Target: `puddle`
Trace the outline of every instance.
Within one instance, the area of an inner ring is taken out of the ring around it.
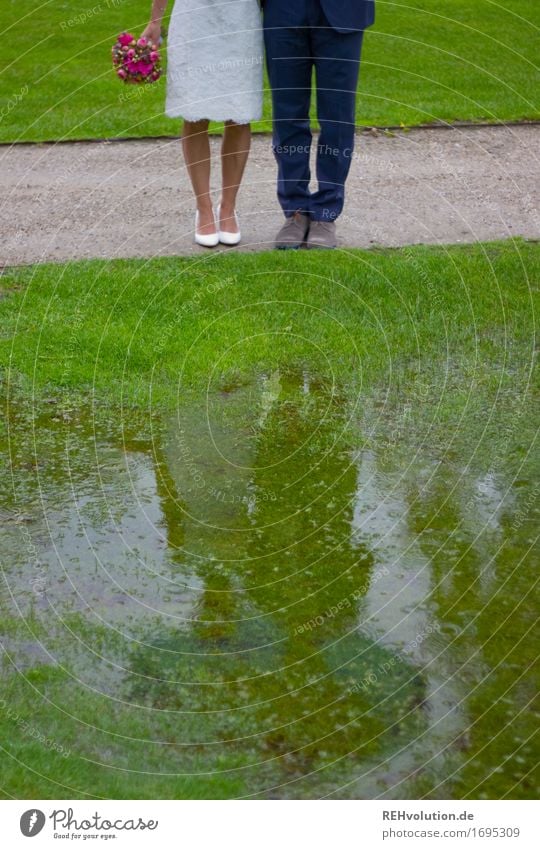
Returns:
[[[532,652],[524,637],[534,621],[532,542],[540,492],[531,469],[516,455],[516,470],[485,448],[475,464],[445,459],[444,446],[424,438],[408,445],[393,423],[370,419],[366,400],[349,401],[338,387],[301,370],[263,374],[251,384],[212,384],[205,396],[186,397],[170,419],[67,409],[51,398],[33,417],[12,407],[4,436],[7,460],[1,472],[0,538],[5,582],[1,600],[5,678],[40,665],[55,665],[93,692],[111,695],[140,718],[149,708],[166,723],[177,717],[175,746],[194,747],[200,753],[235,750],[251,795],[293,797],[461,798],[477,794],[487,770],[499,770],[503,788],[521,782],[526,795],[533,753],[516,718],[527,708],[531,693],[519,680]],[[523,765],[507,760],[518,746]]]

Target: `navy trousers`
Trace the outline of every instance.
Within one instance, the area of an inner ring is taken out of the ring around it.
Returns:
[[[330,26],[321,6],[320,0],[265,0],[264,30],[268,73],[272,90],[273,112],[273,149],[278,165],[278,199],[286,216],[302,211],[314,220],[334,221],[343,209],[346,181],[354,148],[356,95],[363,31],[339,32]],[[318,190],[310,194],[310,156],[312,137],[309,119],[313,72],[315,70],[317,118],[321,129],[316,152],[316,171]]]

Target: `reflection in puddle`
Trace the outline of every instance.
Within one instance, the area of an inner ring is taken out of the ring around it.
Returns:
[[[514,520],[532,490],[526,481],[509,496],[510,479],[481,470],[458,470],[426,451],[402,455],[364,443],[357,426],[358,412],[336,388],[303,371],[275,372],[251,384],[215,386],[207,396],[186,399],[169,420],[95,422],[88,413],[57,416],[54,405],[37,415],[33,434],[24,415],[12,414],[1,536],[6,587],[2,600],[6,654],[5,673],[55,663],[90,690],[118,698],[135,717],[151,709],[176,718],[176,768],[182,770],[182,751],[196,749],[203,761],[208,751],[236,752],[248,795],[412,798],[424,794],[437,798],[466,796],[482,779],[482,766],[473,753],[492,745],[488,758],[497,764],[516,743],[510,728],[493,747],[494,733],[508,726],[508,701],[498,707],[494,693],[511,691],[510,707],[519,714],[527,694],[513,686],[516,673],[512,653],[535,610],[530,603],[523,605],[517,620],[494,634],[493,623],[513,613],[530,589],[529,569],[515,567],[527,550],[530,527]]]

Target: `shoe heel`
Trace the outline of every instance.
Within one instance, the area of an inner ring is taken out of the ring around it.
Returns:
[[[236,225],[238,226],[238,233],[229,233],[225,231],[221,231],[219,228],[220,220],[220,204],[218,204],[215,211],[215,216],[218,223],[218,229],[219,241],[223,244],[229,246],[236,246],[241,240],[241,235],[238,217],[235,210],[234,216]]]

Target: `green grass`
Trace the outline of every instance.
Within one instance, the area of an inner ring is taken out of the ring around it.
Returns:
[[[515,727],[525,741],[534,730],[530,710],[508,725],[501,693],[507,693],[533,658],[534,642],[518,642],[533,616],[533,604],[502,629],[503,649],[511,648],[511,661],[498,669],[499,654],[489,654],[494,622],[513,610],[514,596],[494,593],[492,605],[473,586],[485,560],[472,558],[468,537],[454,541],[450,531],[458,522],[464,463],[481,475],[510,463],[518,497],[525,479],[538,480],[531,462],[521,468],[535,438],[533,364],[540,261],[539,244],[513,241],[463,247],[418,247],[395,250],[207,255],[203,258],[97,261],[8,270],[0,279],[0,389],[15,399],[8,419],[0,420],[0,444],[5,445],[9,420],[11,455],[0,475],[17,503],[35,495],[36,461],[40,490],[64,503],[68,466],[70,486],[81,487],[94,463],[106,475],[108,453],[96,455],[94,426],[110,434],[124,422],[122,403],[138,409],[124,411],[148,431],[149,405],[162,409],[165,423],[184,389],[211,385],[225,390],[259,371],[304,366],[337,384],[340,399],[352,400],[362,392],[358,413],[367,432],[376,418],[383,433],[376,451],[393,466],[396,453],[412,457],[420,444],[431,460],[444,457],[444,474],[429,506],[413,499],[409,510],[415,533],[432,528],[422,542],[438,576],[450,572],[457,557],[455,583],[435,585],[433,603],[468,657],[470,637],[459,618],[463,598],[478,607],[482,654],[494,669],[486,699],[475,702],[466,766],[446,769],[443,799],[483,795],[529,797],[528,760],[514,764]],[[337,755],[367,741],[361,763],[386,756],[376,737],[390,721],[384,713],[364,714],[369,706],[360,693],[307,724],[297,723],[280,738],[270,713],[228,714],[239,693],[222,688],[216,696],[216,712],[190,714],[208,705],[177,685],[198,678],[190,665],[206,639],[222,645],[218,615],[213,623],[210,594],[205,610],[210,632],[141,634],[133,646],[88,616],[72,613],[55,622],[43,608],[16,617],[8,595],[0,598],[0,630],[14,646],[40,640],[67,668],[35,665],[16,675],[5,660],[0,710],[3,793],[16,798],[228,798],[246,795],[290,779],[316,765],[328,785],[309,784],[304,792],[318,798],[346,780],[330,764]],[[135,672],[106,696],[75,680],[76,668],[84,668],[85,679],[102,681],[93,652],[81,658],[79,641]],[[536,571],[522,556],[509,512],[506,566],[517,600],[525,600]],[[222,661],[218,651],[205,659],[205,675],[218,681],[243,679],[260,673],[266,657]],[[298,621],[306,621],[364,581],[363,572],[347,571],[316,607],[300,608]],[[290,637],[291,623],[262,619],[262,633],[239,631],[238,644],[271,643],[279,626]],[[314,755],[311,742],[350,720],[350,711],[365,718]],[[272,676],[254,681],[250,698],[275,710]],[[298,711],[330,704],[336,692],[306,689]],[[396,731],[395,747],[423,731],[422,710]],[[281,586],[263,602],[272,610],[304,591],[290,581],[284,601]],[[441,798],[431,787],[438,782],[421,769],[410,792]],[[80,442],[76,464],[67,453],[63,412]],[[246,735],[242,746],[200,746],[196,741],[224,740]],[[169,507],[170,534],[182,528],[182,509]],[[234,566],[207,579],[220,591]],[[293,668],[284,693],[306,682]],[[311,587],[327,573],[324,561],[310,574]],[[263,597],[246,598],[247,612],[260,611]],[[265,585],[265,558],[259,565],[253,584]],[[97,402],[89,423],[83,418],[89,396]],[[297,762],[280,757],[297,746],[303,750]],[[519,690],[511,707],[520,709],[529,696]],[[455,502],[441,520],[441,507],[454,491]],[[423,692],[412,689],[407,697],[418,701]],[[268,432],[266,450],[273,452],[272,432]],[[500,557],[494,574],[506,575]],[[180,644],[185,655],[168,656]],[[499,769],[509,758],[513,772]],[[404,418],[404,403],[410,402],[411,414]]]
[[[191,798],[195,799],[228,798],[245,794],[247,790],[241,771],[244,759],[216,751],[215,757],[202,759],[197,753],[180,756],[181,749],[173,744],[177,731],[178,719],[173,714],[165,716],[142,710],[138,712],[79,685],[66,672],[54,667],[39,666],[14,679],[4,688],[2,698],[8,706],[7,711],[0,700],[0,733],[7,747],[1,749],[2,777],[1,799],[14,793],[18,798]],[[111,751],[115,753],[115,770],[104,763]],[[163,740],[163,745],[150,745],[149,740]],[[198,718],[199,730],[204,726],[204,719]]]
[[[357,125],[380,126],[457,121],[506,121],[539,118],[539,104],[533,97],[538,76],[535,60],[538,54],[538,12],[529,0],[508,0],[503,6],[488,0],[406,0],[398,4],[377,0],[377,25],[366,34],[357,115]],[[110,69],[110,49],[114,36],[123,29],[141,31],[147,20],[150,0],[103,2],[92,5],[85,0],[39,3],[34,0],[4,0],[0,8],[0,26],[4,36],[3,69],[0,73],[0,141],[163,135],[177,132],[179,123],[163,116],[164,83],[143,89],[123,88]],[[270,129],[270,105],[267,91],[264,119],[255,129]]]
[[[82,261],[64,265],[44,265],[9,271],[2,279],[0,361],[4,374],[38,395],[54,387],[95,395],[105,401],[174,406],[179,386],[205,386],[210,374],[218,381],[286,364],[307,362],[322,373],[338,375],[341,383],[368,386],[392,376],[392,385],[401,371],[433,375],[439,383],[441,367],[451,381],[453,373],[470,374],[497,387],[501,380],[513,381],[517,371],[530,369],[535,326],[534,305],[538,277],[539,245],[518,240],[504,243],[458,247],[420,247],[380,251],[339,251],[329,255],[316,252],[206,255],[202,258],[169,258],[149,260]]]

